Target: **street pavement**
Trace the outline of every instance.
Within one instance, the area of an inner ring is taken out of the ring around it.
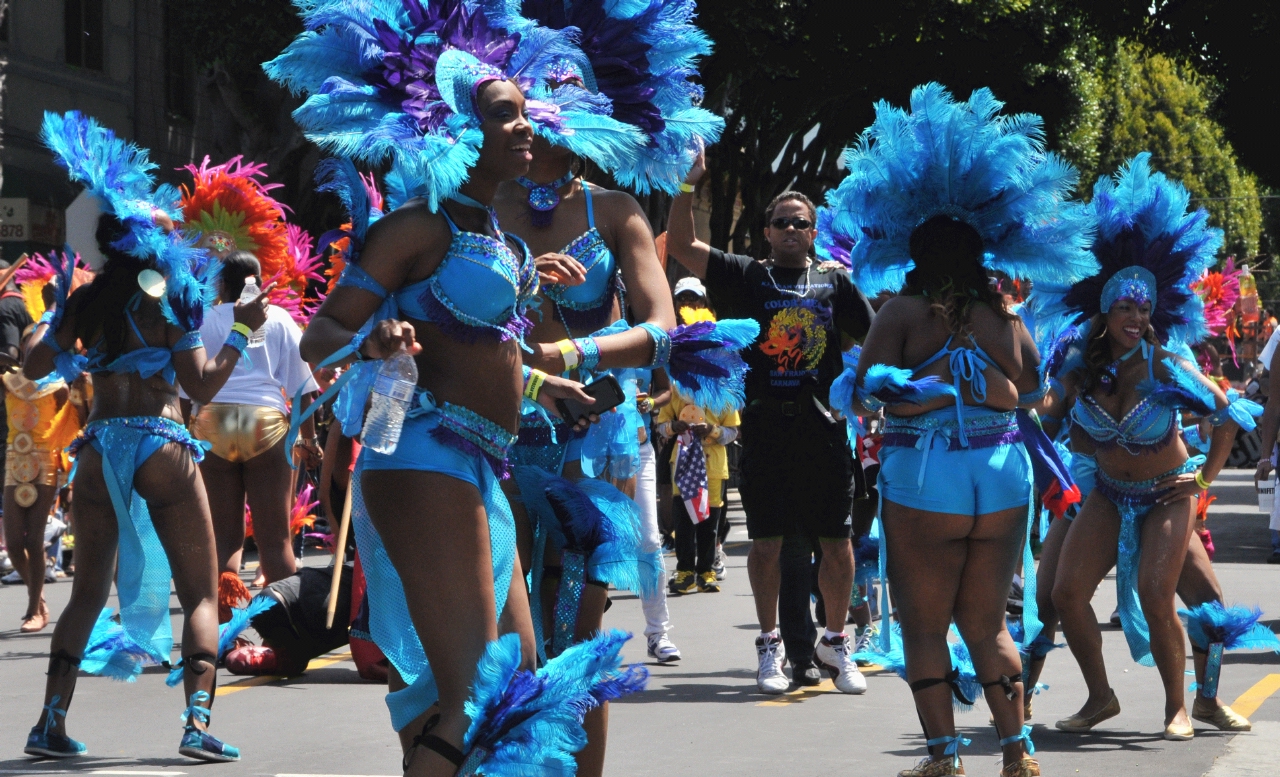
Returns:
[[[841,696],[829,684],[772,698],[756,692],[754,638],[758,632],[745,567],[747,544],[740,511],[733,510],[727,576],[721,593],[689,595],[671,599],[672,637],[685,656],[678,664],[651,667],[649,690],[612,705],[607,774],[627,776],[742,775],[894,775],[924,754],[922,738],[907,685],[893,673],[870,673],[865,696]],[[177,755],[182,694],[165,686],[163,671],[149,671],[133,685],[82,676],[68,720],[70,734],[88,743],[91,756],[68,762],[39,761],[22,756],[22,743],[40,708],[50,632],[21,636],[16,629],[25,604],[24,591],[13,585],[0,591],[0,775],[50,772],[156,776],[208,773],[286,777],[399,776],[400,754],[383,701],[384,688],[360,680],[345,648],[313,662],[307,674],[296,678],[238,678],[220,670],[212,732],[243,749],[243,762],[208,767]],[[1235,736],[1198,726],[1196,740],[1183,744],[1162,740],[1162,697],[1156,671],[1132,663],[1121,632],[1104,624],[1104,651],[1123,712],[1088,735],[1069,735],[1052,729],[1052,722],[1076,711],[1085,698],[1084,685],[1068,650],[1054,651],[1042,678],[1051,688],[1035,699],[1034,739],[1044,775],[1274,776],[1280,768],[1280,703],[1273,695],[1280,687],[1280,655],[1266,653],[1227,654],[1220,696],[1253,719],[1255,731]],[[1226,471],[1215,486],[1209,521],[1217,547],[1217,570],[1230,602],[1261,606],[1272,629],[1280,631],[1280,566],[1265,565],[1269,546],[1266,517],[1257,512],[1249,471]],[[999,773],[996,736],[982,702],[956,718],[960,734],[973,740],[962,752],[969,776]],[[617,593],[605,624],[637,633],[626,653],[631,661],[645,661],[642,614],[635,596]],[[1100,585],[1094,608],[1104,620],[1115,604],[1113,577]],[[65,580],[48,588],[49,606],[57,616],[72,588]],[[175,633],[180,633],[180,612],[174,599]],[[327,556],[312,556],[307,564],[327,564]]]

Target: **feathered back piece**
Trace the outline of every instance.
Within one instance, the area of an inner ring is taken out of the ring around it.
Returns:
[[[182,205],[185,221],[184,231],[201,246],[220,256],[239,250],[249,251],[258,258],[265,278],[282,272],[289,260],[284,208],[269,193],[283,185],[266,183],[265,164],[244,164],[242,156],[237,156],[220,165],[212,166],[207,155],[199,167],[193,164],[184,167],[193,177],[192,185],[182,185]]]
[[[580,45],[589,63],[586,73],[576,73],[612,103],[612,118],[638,133],[642,143],[636,153],[620,158],[616,164],[582,153],[611,173],[619,184],[644,195],[654,189],[675,195],[700,148],[717,142],[723,130],[725,120],[700,107],[704,90],[691,80],[697,76],[697,58],[711,53],[712,41],[693,23],[697,8],[694,0],[488,0],[488,5],[504,7],[506,13],[517,11],[528,19],[555,30],[580,29]],[[548,99],[556,100],[564,87],[553,89]],[[549,138],[554,142],[573,148],[565,139]]]
[[[277,283],[276,287],[269,296],[269,302],[284,308],[301,327],[306,325],[325,298],[326,292],[320,291],[308,297],[308,291],[314,283],[321,286],[327,282],[322,272],[324,258],[322,253],[313,251],[314,242],[310,234],[296,224],[286,224],[288,262],[278,272],[269,275],[264,271],[264,284]]]
[[[900,289],[913,265],[908,242],[914,229],[934,215],[952,216],[974,227],[983,240],[986,266],[1015,278],[1044,282],[1070,283],[1096,272],[1097,264],[1089,252],[1093,220],[1085,206],[1066,200],[1078,179],[1077,171],[1063,159],[1045,150],[1042,118],[1031,114],[998,115],[1003,105],[985,88],[974,91],[967,102],[956,102],[940,84],[930,83],[913,89],[908,111],[877,102],[875,121],[843,156],[850,173],[826,199],[831,215],[819,214],[819,244],[835,259],[834,245],[848,251],[855,283],[869,296]]]
[[[14,281],[22,294],[28,313],[33,320],[39,320],[46,310],[43,295],[44,288],[51,282],[61,291],[63,286],[67,287],[64,294],[54,295],[59,298],[65,298],[85,283],[92,281],[94,274],[82,260],[78,253],[72,256],[68,249],[59,259],[56,251],[50,253],[48,258],[38,253],[34,254],[14,275]]]
[[[1189,212],[1189,193],[1182,185],[1149,168],[1150,153],[1143,152],[1132,159],[1113,177],[1103,177],[1096,183],[1090,207],[1099,228],[1092,248],[1101,270],[1067,287],[1056,285],[1037,288],[1036,292],[1057,303],[1053,307],[1078,323],[1106,311],[1116,299],[1142,297],[1152,304],[1151,323],[1161,344],[1174,339],[1187,343],[1199,343],[1208,334],[1203,303],[1191,288],[1211,266],[1223,242],[1223,232],[1208,225],[1208,213],[1202,207]]]
[[[46,111],[42,129],[42,140],[73,181],[81,184],[96,197],[104,212],[111,214],[129,229],[112,247],[153,265],[166,278],[166,292],[162,304],[167,320],[187,331],[200,328],[207,299],[202,273],[210,264],[209,256],[178,230],[167,232],[155,223],[153,213],[164,213],[175,223],[183,220],[179,190],[167,184],[156,186],[151,172],[156,168],[145,150],[117,138],[113,132],[75,110],[61,115]]]
[[[1204,307],[1205,325],[1214,336],[1221,336],[1226,333],[1230,320],[1229,314],[1240,297],[1239,280],[1242,271],[1235,269],[1234,258],[1228,257],[1223,270],[1209,270],[1193,286]]]
[[[456,192],[477,160],[483,138],[474,100],[478,89],[492,80],[516,79],[527,94],[534,84],[546,81],[557,62],[583,60],[572,31],[552,31],[511,15],[500,26],[481,8],[464,0],[295,0],[306,30],[278,57],[263,66],[269,76],[306,99],[293,116],[308,138],[336,156],[377,164],[390,160],[405,192],[428,199],[433,209]],[[608,113],[597,103],[565,107],[530,99],[527,103],[532,123],[541,131],[562,134],[573,133],[566,117],[577,111],[603,115]]]
[[[639,528],[639,515],[634,501],[607,482],[591,479],[576,481],[554,476],[546,480],[543,489],[555,520],[547,522],[547,528],[565,549],[582,553],[586,558],[588,578],[609,583],[619,590],[629,590],[645,596],[654,593],[662,584],[663,572],[660,551],[643,551]]]

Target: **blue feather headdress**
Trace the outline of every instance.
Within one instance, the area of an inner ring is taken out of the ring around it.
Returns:
[[[1212,265],[1223,242],[1223,232],[1208,225],[1208,213],[1202,207],[1189,212],[1189,193],[1182,185],[1150,169],[1150,154],[1145,152],[1134,157],[1113,177],[1102,177],[1095,185],[1090,207],[1099,227],[1092,249],[1101,270],[1071,284],[1048,284],[1036,288],[1035,294],[1045,299],[1045,308],[1074,322],[1083,322],[1105,311],[1119,295],[1140,294],[1152,303],[1151,323],[1161,344],[1171,339],[1197,344],[1208,335],[1202,302],[1191,287]]]
[[[166,319],[186,332],[198,329],[202,322],[204,309],[211,298],[206,282],[213,259],[178,230],[167,232],[155,223],[154,214],[162,213],[175,223],[182,222],[181,193],[168,183],[156,186],[152,172],[157,166],[149,160],[147,151],[124,141],[93,119],[74,110],[63,114],[45,112],[41,139],[74,182],[81,184],[97,199],[103,211],[114,216],[128,231],[111,246],[148,263],[165,277],[165,295],[161,303]]]
[[[997,115],[1003,106],[986,88],[974,91],[967,102],[956,102],[940,84],[930,83],[913,89],[909,112],[878,102],[875,121],[843,157],[850,173],[826,199],[831,216],[820,214],[819,246],[842,246],[848,251],[854,282],[869,296],[900,289],[913,265],[909,249],[910,234],[922,223],[935,215],[952,216],[972,226],[982,238],[987,268],[1035,282],[1071,283],[1096,271],[1098,265],[1089,252],[1093,217],[1083,205],[1066,200],[1079,175],[1070,164],[1044,149],[1042,119],[1034,115]]]
[[[580,31],[580,45],[588,61],[587,71],[581,74],[588,83],[594,83],[612,105],[612,118],[637,131],[643,142],[636,152],[613,166],[594,160],[611,173],[619,184],[644,195],[654,189],[675,195],[700,149],[719,140],[725,120],[700,107],[704,90],[691,80],[697,75],[696,60],[711,52],[711,40],[695,25],[696,3],[691,0],[487,0],[487,5],[502,9],[505,14],[518,13],[550,29]]]
[[[293,92],[308,96],[293,116],[308,138],[336,156],[377,164],[392,159],[397,192],[426,198],[433,209],[456,192],[477,160],[483,139],[474,103],[477,88],[493,80],[515,79],[529,97],[534,86],[545,82],[559,63],[585,61],[575,42],[576,30],[554,31],[532,23],[515,13],[497,19],[467,0],[295,0],[306,28],[277,58],[263,65],[267,74]],[[557,135],[588,134],[602,123],[589,118],[609,119],[607,101],[583,94],[559,104],[530,99],[527,104],[534,128]]]

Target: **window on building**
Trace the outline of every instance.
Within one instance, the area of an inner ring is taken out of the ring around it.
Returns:
[[[65,30],[66,62],[71,65],[101,71],[104,65],[103,26],[104,22],[103,11],[104,0],[65,0]]]
[[[164,58],[165,110],[172,119],[191,120],[194,116],[194,99],[195,69],[191,58],[177,29],[177,14],[172,3],[166,3],[164,18]]]
[[[7,42],[9,39],[9,23],[8,19],[9,15],[9,0],[0,0],[0,42]]]

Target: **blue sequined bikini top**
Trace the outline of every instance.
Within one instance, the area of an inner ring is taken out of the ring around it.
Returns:
[[[595,226],[591,187],[584,181],[582,185],[586,200],[588,231],[571,242],[560,252],[577,260],[585,269],[586,281],[576,286],[553,284],[543,289],[543,294],[555,304],[560,318],[570,332],[575,328],[596,330],[608,324],[613,303],[621,288],[617,262]]]
[[[146,345],[146,340],[136,325],[130,311],[136,310],[141,300],[141,294],[135,294],[124,312],[125,317],[137,338],[144,347],[121,354],[108,363],[106,353],[98,349],[104,342],[99,339],[98,344],[86,351],[86,369],[93,373],[113,373],[136,372],[144,379],[160,373],[170,385],[176,381],[176,372],[171,363],[173,353],[203,347],[199,329],[186,332],[172,348]]]
[[[1169,442],[1179,427],[1176,410],[1158,402],[1150,395],[1143,396],[1134,407],[1117,420],[1090,395],[1084,394],[1078,398],[1071,411],[1072,422],[1078,426],[1101,448],[1120,447],[1135,455],[1146,452],[1153,452]],[[1154,362],[1154,348],[1143,341],[1140,346],[1148,365],[1148,384],[1155,387]],[[1122,360],[1135,353],[1136,349],[1120,359]]]
[[[358,287],[384,298],[391,296],[401,312],[412,318],[437,324],[449,337],[470,342],[483,337],[523,341],[523,335],[533,327],[526,314],[538,290],[538,278],[533,258],[524,242],[512,235],[521,251],[519,256],[509,247],[491,211],[490,220],[498,237],[460,230],[442,207],[440,211],[450,227],[453,237],[445,256],[433,274],[390,293],[358,265],[348,264],[338,285]]]

